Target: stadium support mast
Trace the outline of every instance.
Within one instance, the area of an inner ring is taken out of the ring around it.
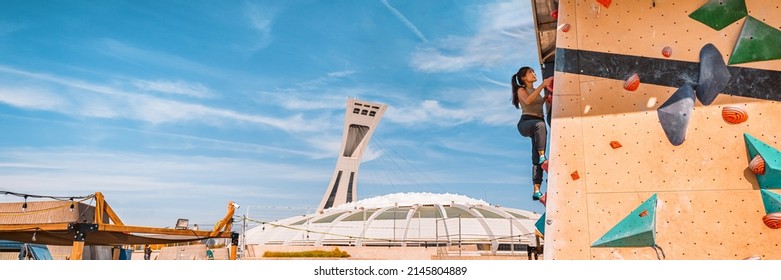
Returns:
[[[383,104],[368,102],[352,98],[348,98],[346,104],[345,118],[341,149],[332,178],[320,203],[318,208],[318,212],[330,208],[357,200],[357,181],[359,165],[364,152],[375,129],[387,108],[387,105]]]

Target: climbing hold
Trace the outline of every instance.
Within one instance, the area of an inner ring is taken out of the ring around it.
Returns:
[[[547,159],[546,161],[545,161],[541,164],[541,168],[546,172],[548,172],[549,162]]]
[[[776,212],[778,213],[774,213],[768,214],[763,217],[763,221],[765,225],[772,229],[777,229],[781,228],[781,212]]]
[[[561,31],[566,32],[568,32],[570,30],[571,26],[570,24],[566,23],[562,25],[561,26]]]
[[[667,46],[663,48],[662,52],[663,56],[667,57],[668,59],[672,54],[672,48],[668,46]]]
[[[539,200],[543,205],[544,206],[546,206],[547,198],[547,192],[541,196]]]
[[[710,105],[721,91],[725,88],[729,81],[731,76],[721,54],[715,46],[709,43],[702,48],[700,52],[700,66],[699,79],[695,89],[696,91],[697,99],[704,105]]]
[[[757,154],[750,162],[749,165],[750,170],[754,173],[758,175],[763,175],[765,172],[765,162],[761,155]]]
[[[558,18],[558,10],[556,9],[557,10],[553,10],[550,14],[551,17],[555,20],[559,19]]]
[[[609,8],[610,4],[611,4],[612,0],[597,0],[598,4],[599,3],[606,8]]]
[[[746,133],[744,133],[744,138],[749,158],[753,160],[759,154],[765,163],[765,174],[757,174],[757,179],[760,189],[781,189],[781,152]]]
[[[543,213],[541,217],[535,223],[535,227],[544,237],[545,231],[545,221],[546,213]]]
[[[616,141],[612,141],[611,140],[610,145],[613,149],[616,149],[621,147],[623,146],[619,143],[621,142]]]
[[[571,173],[571,178],[574,180],[578,180],[580,177],[578,173],[578,171],[574,171],[576,172]]]
[[[729,60],[729,65],[742,63],[768,60],[781,59],[781,31],[750,16],[748,16],[744,24],[732,54]]]
[[[781,195],[780,195],[768,190],[762,189],[761,194],[766,214],[781,212]]]
[[[748,15],[748,11],[746,7],[745,0],[719,0],[717,1],[711,0],[706,4],[704,5],[690,14],[689,17],[702,23],[716,30],[720,30]]]
[[[596,241],[592,245],[592,247],[639,247],[652,246],[656,245],[655,238],[655,215],[658,195],[654,194],[639,206]]]
[[[672,145],[679,146],[685,141],[686,131],[690,117],[694,107],[694,91],[690,84],[687,83],[676,91],[668,100],[657,109],[658,117],[666,136]]]
[[[636,91],[640,84],[640,80],[639,76],[635,73],[633,73],[633,75],[629,77],[626,81],[624,85],[624,88],[629,91]]]
[[[747,121],[748,115],[746,111],[742,108],[734,106],[725,106],[722,110],[722,116],[725,121],[734,124],[738,124]]]

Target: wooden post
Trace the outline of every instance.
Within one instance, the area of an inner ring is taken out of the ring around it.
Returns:
[[[114,246],[112,249],[112,260],[119,260],[120,254],[120,250],[121,250],[119,246]]]
[[[84,245],[84,241],[74,241],[73,243],[72,250],[70,258],[70,260],[82,260],[83,254]]]
[[[230,252],[230,260],[236,260],[237,258],[237,250],[238,246],[234,244],[235,245],[231,245]]]

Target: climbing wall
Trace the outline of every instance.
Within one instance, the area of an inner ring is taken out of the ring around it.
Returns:
[[[781,259],[781,211],[781,144],[781,15],[781,2],[776,0],[559,0],[558,10],[553,113],[550,147],[551,158],[544,226],[546,259]]]

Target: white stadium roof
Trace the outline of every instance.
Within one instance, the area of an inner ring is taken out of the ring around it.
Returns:
[[[529,243],[529,238],[533,238],[535,230],[534,224],[542,215],[529,211],[492,205],[484,201],[454,194],[413,193],[396,193],[366,199],[345,204],[313,214],[296,216],[265,223],[246,232],[246,244],[304,246],[433,246],[464,244],[477,244],[486,251],[509,250],[510,243],[516,246]]]

